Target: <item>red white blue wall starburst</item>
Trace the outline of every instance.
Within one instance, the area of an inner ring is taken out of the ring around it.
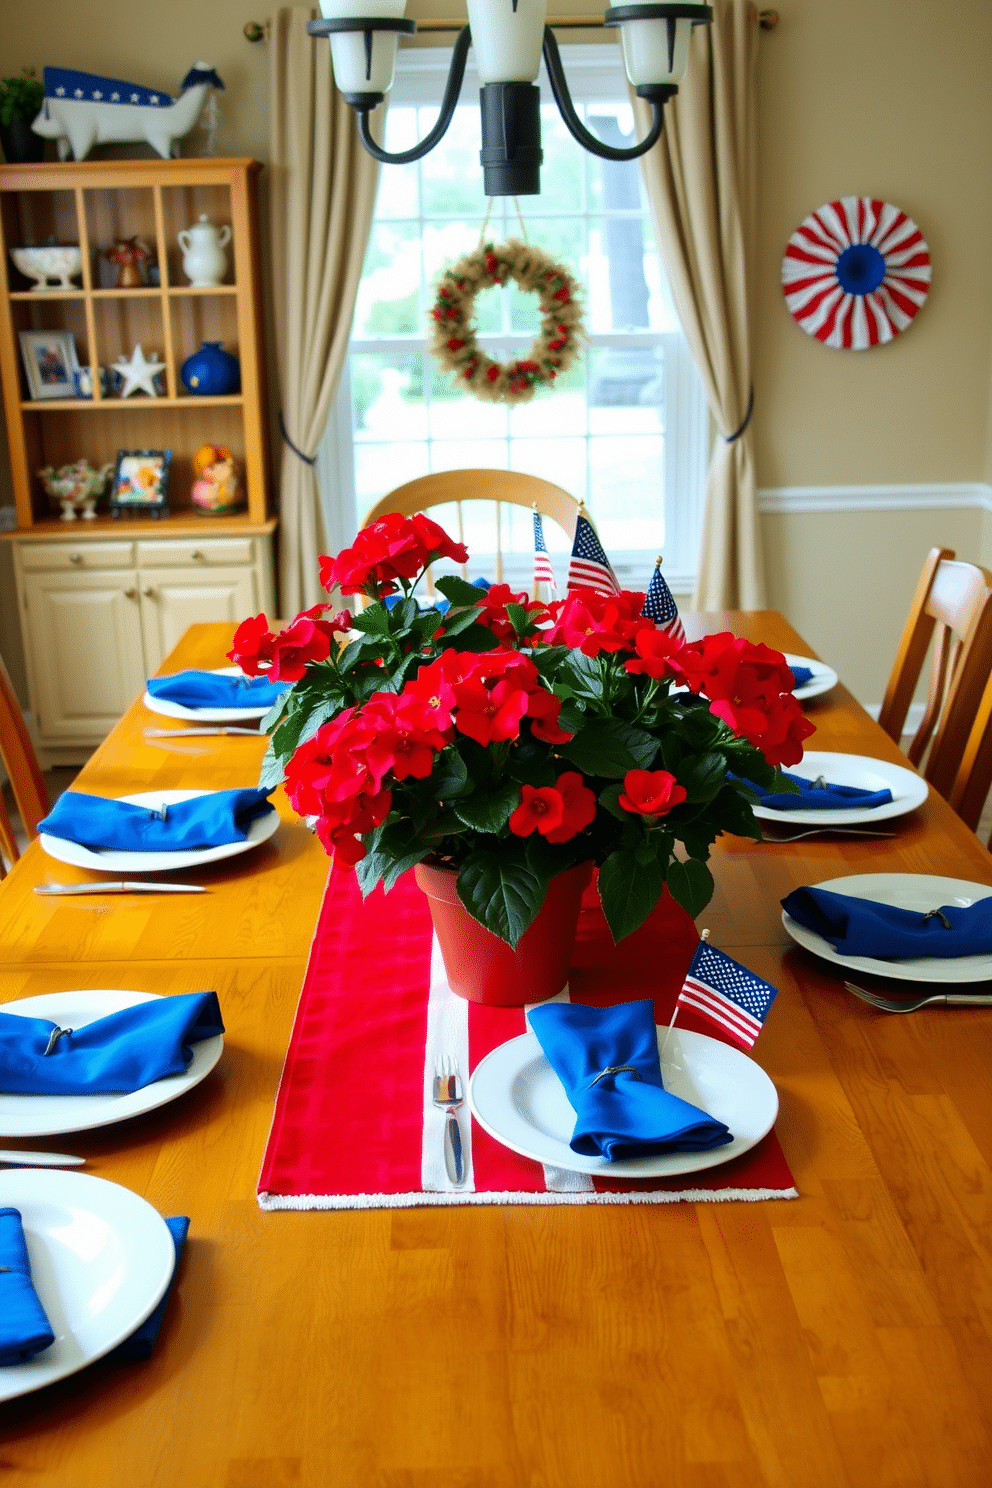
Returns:
[[[910,325],[927,297],[932,272],[928,246],[915,222],[900,209],[877,199],[847,197],[826,204],[807,216],[790,239],[782,263],[782,281],[787,307],[802,329],[832,348],[861,350],[888,342]]]

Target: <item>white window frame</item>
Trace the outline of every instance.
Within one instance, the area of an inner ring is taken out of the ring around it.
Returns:
[[[683,335],[674,333],[664,336],[665,575],[670,588],[681,595],[692,591],[696,578],[712,430],[705,393]],[[352,541],[359,514],[349,516],[356,505],[350,364],[352,351],[410,351],[409,339],[378,338],[374,341],[352,340],[324,436],[317,451],[315,471],[321,495],[329,550],[335,552]],[[626,84],[618,46],[593,44],[561,47],[569,85],[577,102],[593,102],[625,96]],[[451,54],[444,48],[410,48],[399,52],[391,100],[398,104],[430,106],[439,102]],[[617,577],[627,587],[646,588],[645,551],[610,554]],[[460,100],[471,100],[479,88],[470,53]],[[623,335],[591,336],[588,345],[623,346]],[[542,63],[542,101],[550,101],[550,91]],[[512,562],[507,564],[507,579],[517,582]],[[388,180],[389,165],[383,165],[380,181]],[[520,565],[524,582],[530,582],[524,565]],[[643,344],[633,335],[631,345]]]

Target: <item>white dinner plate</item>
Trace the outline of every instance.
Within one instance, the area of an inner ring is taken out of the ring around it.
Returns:
[[[824,826],[876,822],[903,815],[919,807],[927,798],[929,786],[915,771],[872,757],[826,752],[807,751],[799,764],[788,766],[786,772],[813,781],[822,774],[829,783],[856,787],[872,791],[891,790],[892,801],[874,808],[856,807],[829,809],[774,809],[755,803],[753,810],[756,817],[766,821]]]
[[[234,723],[259,720],[269,711],[269,706],[263,707],[192,707],[154,696],[146,690],[142,700],[146,708],[155,713],[168,717],[203,722],[227,722]],[[240,666],[231,667],[210,669],[216,676],[243,676]]]
[[[783,910],[783,925],[793,940],[814,954],[841,966],[865,973],[903,980],[942,983],[965,983],[992,980],[992,954],[979,954],[950,958],[922,958],[882,959],[860,956],[848,956],[838,953],[830,942],[797,922]],[[815,887],[848,896],[873,900],[899,908],[924,912],[949,904],[965,907],[992,895],[992,886],[933,875],[896,874],[866,874],[843,877],[822,882]]]
[[[808,682],[794,689],[794,696],[801,701],[813,698],[830,690],[838,684],[838,675],[834,670],[818,660],[812,658],[789,654],[785,654],[785,661],[790,667],[799,666],[808,668],[813,674]]]
[[[0,1172],[0,1207],[13,1206],[21,1212],[34,1285],[56,1338],[53,1344],[26,1363],[0,1367],[0,1401],[15,1398],[72,1374],[109,1352],[144,1322],[164,1295],[175,1267],[175,1246],[165,1220],[141,1196],[104,1179],[78,1173],[22,1169]]]
[[[93,849],[43,832],[38,835],[41,846],[49,856],[75,866],[118,874],[163,872],[204,865],[246,852],[266,841],[278,830],[280,817],[274,809],[252,821],[245,840],[207,848],[173,851],[141,852],[110,849]],[[162,806],[214,793],[203,790],[165,790],[127,795],[117,798],[128,803],[158,809]]]
[[[192,1044],[193,1058],[185,1074],[165,1077],[133,1092],[69,1096],[22,1095],[0,1092],[0,1137],[38,1137],[81,1131],[109,1125],[171,1102],[201,1082],[220,1060],[223,1047],[222,1034]],[[154,994],[125,990],[91,989],[44,994],[1,1005],[0,1011],[20,1016],[48,1019],[63,1027],[78,1029],[102,1017],[140,1003],[158,1000]]]
[[[569,1145],[576,1119],[561,1083],[532,1032],[522,1035],[495,1048],[477,1065],[469,1085],[470,1106],[478,1121],[497,1141],[520,1154],[556,1167],[604,1177],[637,1178],[676,1176],[718,1166],[750,1150],[775,1124],[779,1098],[770,1077],[750,1058],[722,1041],[675,1027],[669,1037],[662,1065],[665,1088],[726,1124],[735,1138],[730,1144],[705,1152],[663,1154],[611,1162],[574,1153]],[[658,1028],[659,1048],[667,1029]]]

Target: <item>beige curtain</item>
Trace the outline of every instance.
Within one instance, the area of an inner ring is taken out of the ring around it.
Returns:
[[[271,24],[270,65],[270,204],[276,339],[283,435],[280,462],[280,610],[285,617],[326,597],[318,582],[318,554],[325,550],[320,500],[312,462],[324,431],[346,354],[358,286],[374,207],[379,167],[360,144],[352,112],[333,85],[329,43],[309,38],[305,27],[316,11],[294,7],[277,9]]]
[[[752,404],[753,269],[756,222],[756,145],[758,12],[751,0],[713,0],[714,24],[694,28],[688,73],[676,97],[666,104],[662,141],[641,159],[661,254],[682,326],[706,389],[719,436],[709,470],[699,576],[692,604],[699,609],[762,608],[765,594],[752,442],[748,417]],[[650,119],[650,108],[639,99],[634,106],[642,134]]]

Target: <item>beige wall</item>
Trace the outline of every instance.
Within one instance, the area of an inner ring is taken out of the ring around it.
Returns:
[[[833,0],[778,0],[779,27],[762,37],[759,126],[759,229],[754,428],[761,487],[992,481],[992,296],[988,268],[992,226],[992,2],[985,0]],[[935,541],[956,547],[961,557],[992,559],[992,520],[972,511],[765,516],[770,596],[866,702],[876,702],[924,553]],[[225,81],[217,153],[265,158],[267,133],[267,48],[244,41],[243,23],[268,17],[229,0],[141,0],[111,7],[106,0],[0,0],[0,75],[48,62],[115,74],[174,89],[193,60],[211,61]],[[908,334],[870,353],[830,352],[800,331],[784,309],[778,271],[785,242],[803,216],[824,201],[848,194],[876,194],[905,208],[922,226],[934,259],[931,298]],[[411,0],[411,15],[457,16],[463,0]],[[603,4],[570,0],[569,14],[602,14]]]

